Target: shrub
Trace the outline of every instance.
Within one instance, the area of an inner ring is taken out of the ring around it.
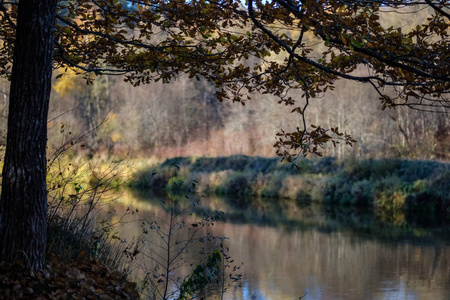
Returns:
[[[227,289],[233,284],[240,280],[242,276],[239,272],[240,266],[234,264],[229,254],[229,250],[225,243],[227,238],[214,236],[206,231],[209,226],[213,226],[222,216],[224,212],[216,211],[210,213],[203,209],[199,209],[200,200],[195,198],[194,192],[196,181],[189,184],[177,181],[180,179],[170,179],[179,186],[185,186],[187,190],[167,194],[165,199],[161,199],[160,202],[164,215],[152,219],[142,218],[141,226],[143,231],[142,242],[143,256],[150,259],[150,263],[143,266],[145,274],[141,287],[141,293],[149,299],[183,299],[204,298],[212,292],[219,293],[222,299]],[[193,261],[187,257],[186,253],[198,250],[200,262],[196,267]],[[200,218],[190,219],[189,216],[194,213],[199,214]],[[192,269],[191,274],[186,274],[189,264]]]
[[[420,179],[416,181],[415,181],[413,185],[413,190],[415,193],[419,193],[425,190],[427,186],[427,182],[424,180]]]
[[[251,164],[250,163],[249,170],[250,170],[256,173],[260,173],[265,174],[269,173],[275,169],[278,163],[278,159],[276,158],[271,158],[255,157],[255,158]]]
[[[281,190],[283,182],[285,178],[286,174],[280,171],[276,171],[270,176],[267,184],[263,190],[261,195],[262,197],[273,198],[278,198],[280,195]]]
[[[173,158],[167,159],[159,166],[162,168],[172,168],[176,166],[179,168],[186,166],[188,166],[192,164],[193,160],[191,157],[177,157]]]
[[[122,160],[107,164],[101,165],[98,161],[86,163],[69,159],[64,155],[59,155],[52,160],[52,164],[48,166],[47,173],[48,199],[48,229],[47,252],[58,257],[59,261],[70,262],[82,259],[98,259],[104,264],[112,268],[127,273],[129,270],[127,265],[129,261],[127,256],[130,245],[123,244],[111,245],[118,238],[111,233],[111,226],[105,223],[101,225],[93,221],[103,205],[117,198],[117,187],[124,182],[122,178],[128,176],[130,166]]]
[[[398,173],[402,180],[409,182],[413,182],[420,179],[424,179],[428,178],[433,177],[443,171],[445,168],[443,164],[438,162],[432,161],[403,160],[399,162]]]
[[[200,189],[241,197],[249,195],[270,198],[302,199],[309,195],[308,201],[352,205],[375,206],[381,208],[398,209],[402,208],[407,197],[426,192],[443,203],[443,209],[450,207],[450,173],[448,164],[430,161],[399,160],[393,159],[378,159],[356,160],[354,156],[341,161],[331,157],[326,157],[314,160],[299,159],[296,163],[300,168],[299,172],[291,163],[280,163],[278,158],[251,157],[239,155],[229,157],[203,158],[190,159],[186,158],[175,158],[164,162],[156,175],[149,171],[141,177],[143,182],[152,187],[160,188],[165,185],[171,176],[187,177],[187,173],[201,177]],[[182,166],[174,172],[169,171],[168,167],[177,164]],[[411,197],[409,201],[416,202]]]
[[[245,173],[237,172],[226,178],[222,184],[217,191],[220,194],[231,195],[239,197],[248,196],[251,194],[251,184],[253,175],[250,173]]]
[[[371,181],[365,179],[354,183],[351,188],[350,192],[352,199],[352,204],[359,205],[367,206],[371,206],[373,203],[372,189],[372,185]]]
[[[306,174],[304,175],[291,175],[286,177],[282,180],[280,192],[280,196],[284,198],[295,200],[302,194],[309,194],[317,183],[317,175]],[[309,200],[311,202],[311,196]]]
[[[173,177],[169,179],[165,187],[166,192],[172,193],[174,194],[178,194],[184,191],[188,188],[185,184],[185,178],[181,177]]]
[[[423,191],[417,194],[412,195],[408,196],[405,200],[405,209],[411,211],[432,213],[433,214],[441,210],[442,202],[440,198],[433,192],[428,190],[429,191]]]
[[[252,164],[257,158],[253,157],[249,157],[241,155],[235,155],[223,159],[224,162],[222,167],[227,170],[240,171],[240,172],[248,170]]]
[[[218,191],[218,190],[232,174],[232,171],[228,170],[223,171],[209,173],[208,179],[209,177],[209,183],[211,187],[211,190]]]
[[[373,188],[375,193],[390,192],[401,190],[407,185],[397,176],[395,175],[391,176],[389,176],[376,180],[373,184]]]
[[[412,211],[427,214],[434,216],[441,215],[447,218],[450,212],[450,171],[445,171],[429,181],[429,186],[426,186],[425,181],[419,180],[414,184],[413,188],[416,193],[407,197],[405,203],[405,209]]]
[[[155,171],[157,170],[145,170],[147,171],[142,171],[135,175],[135,177],[133,181],[133,186],[140,188],[149,188],[161,190],[165,187],[170,177],[163,170],[158,170],[158,172]]]
[[[384,177],[394,175],[397,169],[397,161],[390,159],[385,159],[375,160],[371,159],[358,161],[353,158],[351,158],[343,161],[343,173],[347,174],[348,178],[354,181],[357,181],[365,179],[371,179],[373,180]]]
[[[310,193],[312,202],[320,203],[320,202],[324,201],[324,193],[326,185],[326,180],[328,179],[324,176],[319,176],[321,177],[316,177],[314,181],[314,186],[311,191]]]
[[[406,194],[405,194],[400,191],[386,191],[378,194],[376,200],[376,205],[378,209],[381,209],[387,211],[399,211],[404,209]]]
[[[344,177],[334,176],[336,177],[332,177],[326,181],[323,193],[323,202],[329,204],[347,204],[351,203],[351,199],[349,191],[350,191],[351,185]]]
[[[446,170],[441,173],[438,173],[435,177],[430,180],[429,189],[445,202],[448,204],[449,201],[450,203],[450,170]]]
[[[375,182],[374,187],[375,200],[375,204],[377,208],[389,211],[395,211],[399,210],[404,209],[405,198],[408,196],[408,190],[409,186],[405,183],[397,176],[390,176],[381,179]]]
[[[345,177],[334,177],[326,181],[325,187],[323,195],[323,201],[326,203],[332,203],[346,205],[352,205],[369,206],[373,205],[372,184],[369,180],[365,179],[355,182],[350,181]]]
[[[336,161],[338,160],[334,157],[323,157],[312,161],[310,169],[312,173],[318,174],[319,173],[324,174],[335,173],[337,168]]]
[[[270,179],[270,175],[260,172],[256,174],[251,185],[251,194],[254,196],[262,196],[264,190],[268,184],[268,183]]]

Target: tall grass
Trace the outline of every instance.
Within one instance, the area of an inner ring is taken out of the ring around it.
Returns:
[[[121,195],[117,191],[129,175],[130,168],[123,160],[117,159],[107,163],[101,160],[90,160],[86,162],[81,158],[76,160],[69,155],[59,155],[48,166],[47,174],[48,198],[49,207],[48,216],[48,233],[47,254],[64,262],[73,262],[79,260],[97,259],[110,268],[117,271],[125,276],[130,273],[135,245],[120,243],[120,239],[114,233],[114,224],[99,220],[98,215],[107,204]]]
[[[326,204],[338,204],[350,206],[364,206],[386,211],[397,210],[416,210],[448,213],[450,208],[450,164],[433,161],[382,159],[374,159],[358,160],[353,157],[340,161],[331,157],[299,161],[300,172],[290,163],[280,163],[278,158],[270,158],[239,156],[204,158],[180,157],[167,160],[161,164],[152,166],[151,170],[158,170],[157,176],[152,176],[150,170],[145,170],[137,174],[133,183],[137,187],[148,187],[157,189],[166,185],[170,177],[166,176],[169,167],[177,166],[176,176],[186,179],[198,179],[200,191],[207,193],[215,193],[233,196],[238,198],[239,205],[244,206],[251,202],[242,200],[246,197],[280,198],[289,199],[298,203],[320,202]]]
[[[61,262],[71,263],[93,259],[125,276],[130,272],[135,250],[135,244],[120,243],[120,239],[115,234],[114,229],[115,225],[99,219],[99,214],[108,204],[116,199],[122,194],[118,192],[131,175],[131,166],[123,158],[101,156],[94,158],[86,158],[77,154],[83,147],[82,143],[84,139],[90,132],[78,135],[74,135],[62,122],[60,127],[55,129],[59,130],[61,137],[58,143],[49,147],[47,170],[48,210],[48,227],[47,254]]]

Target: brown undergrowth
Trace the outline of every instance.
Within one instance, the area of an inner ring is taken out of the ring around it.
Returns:
[[[24,265],[18,264],[13,265],[0,262],[0,299],[139,299],[139,294],[137,291],[135,283],[125,280],[123,274],[113,270],[102,263],[98,260],[92,259],[88,260],[82,259],[62,263],[58,257],[50,255],[47,259],[47,263],[44,269],[36,271],[27,270]]]
[[[130,273],[130,263],[135,257],[129,245],[113,243],[119,239],[113,229],[115,224],[104,223],[96,216],[107,204],[119,197],[120,184],[127,178],[129,166],[121,159],[115,158],[110,162],[99,159],[85,160],[74,156],[73,148],[81,142],[84,135],[74,136],[61,125],[62,143],[54,147],[48,156],[47,175],[48,205],[48,222],[46,260],[44,268],[40,270],[29,270],[26,260],[13,264],[0,262],[0,299],[141,299],[136,284],[126,278]]]

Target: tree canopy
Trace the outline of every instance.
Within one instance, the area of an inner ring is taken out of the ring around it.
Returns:
[[[417,109],[437,112],[448,111],[450,104],[448,97],[450,82],[448,70],[450,56],[448,31],[450,16],[450,7],[446,1],[434,0],[396,0],[338,1],[334,0],[304,1],[278,0],[271,1],[249,0],[244,3],[240,1],[169,1],[153,0],[131,1],[60,1],[58,9],[54,67],[71,69],[84,76],[89,83],[92,79],[91,74],[122,74],[133,86],[154,81],[170,82],[182,73],[197,78],[202,77],[216,84],[216,97],[220,100],[229,99],[245,104],[254,92],[269,93],[279,97],[279,102],[292,107],[292,113],[302,114],[303,122],[295,132],[280,132],[276,146],[280,156],[290,158],[294,155],[321,152],[317,149],[329,140],[335,141],[341,139],[350,144],[355,141],[337,128],[325,129],[316,124],[310,127],[305,121],[305,112],[310,100],[333,88],[336,81],[341,78],[370,84],[378,92],[382,109],[402,105]],[[0,1],[1,25],[0,75],[9,76],[10,59],[13,48],[17,3]],[[416,16],[421,10],[426,10],[425,18],[409,19],[407,23],[394,27],[385,16],[391,14],[408,14]]]

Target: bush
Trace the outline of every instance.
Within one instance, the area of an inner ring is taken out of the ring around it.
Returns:
[[[405,198],[408,196],[408,189],[411,189],[411,185],[410,187],[397,176],[389,176],[375,182],[374,184],[375,204],[377,208],[389,211],[395,211],[404,209]]]
[[[179,168],[186,166],[188,166],[192,164],[193,160],[191,157],[174,157],[176,158],[171,158],[164,161],[160,166],[162,168],[168,168],[170,169],[176,166]]]
[[[446,170],[441,173],[438,173],[435,177],[431,179],[429,184],[429,188],[434,194],[440,198],[449,205],[450,199],[450,170]]]
[[[439,197],[434,193],[428,190],[429,191],[424,191],[417,194],[412,195],[408,196],[405,200],[405,208],[406,210],[432,213],[433,214],[441,210],[442,204]]]
[[[441,163],[433,161],[422,161],[404,160],[399,162],[398,173],[401,179],[407,182],[413,182],[417,180],[430,178],[435,176],[443,171],[446,167]]]
[[[416,181],[415,181],[413,185],[413,190],[415,193],[419,193],[425,190],[427,186],[427,182],[424,180],[420,179]]]
[[[150,188],[154,189],[161,190],[165,187],[170,177],[167,173],[160,169],[157,173],[155,170],[145,170],[147,171],[138,172],[140,173],[136,174],[132,184],[136,187],[141,188]]]
[[[397,160],[387,159],[374,160],[372,159],[357,161],[353,158],[351,158],[343,161],[343,173],[347,175],[350,180],[357,181],[365,179],[370,179],[375,180],[384,177],[394,175],[397,170]]]
[[[334,177],[326,182],[324,191],[323,195],[323,199],[324,203],[331,203],[344,205],[373,206],[373,197],[372,192],[373,190],[371,181],[365,179],[355,182],[350,181],[344,177]]]
[[[171,178],[170,178],[165,186],[165,191],[169,193],[176,194],[181,194],[189,187],[185,185],[186,180],[182,177],[173,177]]]
[[[369,206],[373,205],[372,186],[372,185],[371,181],[365,179],[354,183],[351,188],[350,192],[352,199],[352,204],[365,206]]]
[[[393,159],[378,159],[356,160],[354,156],[339,162],[331,156],[313,160],[299,159],[296,163],[301,168],[298,172],[292,163],[280,163],[278,158],[251,157],[239,155],[229,157],[203,158],[190,159],[186,158],[175,158],[164,162],[156,175],[148,171],[146,176],[141,176],[143,182],[152,187],[160,188],[165,185],[171,176],[185,177],[190,173],[193,180],[193,173],[201,177],[201,184],[200,189],[241,197],[250,195],[271,198],[306,199],[307,201],[349,205],[368,206],[397,210],[404,208],[405,199],[410,196],[411,203],[415,203],[414,196],[424,192],[443,202],[442,210],[450,207],[450,173],[448,164],[430,161],[399,160]],[[174,172],[168,171],[168,167],[178,163],[181,167]],[[411,204],[406,207],[415,207]]]
[[[218,189],[217,191],[219,194],[230,195],[238,197],[248,196],[251,195],[251,184],[253,175],[250,173],[246,173],[236,172],[227,178],[223,183]]]
[[[351,184],[343,177],[335,176],[337,177],[332,177],[326,181],[323,193],[323,202],[329,204],[348,204],[352,203],[350,194]]]
[[[250,170],[256,173],[260,173],[265,174],[269,173],[274,170],[277,166],[278,162],[278,158],[269,158],[255,157],[254,161],[250,164],[249,169]]]
[[[323,176],[319,177],[316,177],[314,183],[314,185],[310,193],[312,202],[319,203],[323,202],[324,200],[324,193],[326,185],[327,177]]]
[[[312,173],[319,174],[317,173],[326,174],[335,173],[337,169],[337,164],[336,166],[337,159],[334,157],[323,157],[312,161],[310,169]]]
[[[407,197],[405,203],[405,208],[408,210],[434,215],[442,215],[447,218],[450,213],[450,171],[446,171],[429,180],[428,184],[422,180],[417,181],[414,185],[413,188],[416,193]]]
[[[279,194],[280,197],[295,200],[302,194],[310,194],[314,187],[318,184],[318,180],[321,178],[318,175],[304,174],[301,175],[291,175],[287,176],[282,179],[281,186]]]
[[[247,171],[255,173],[267,173],[271,170],[275,168],[278,160],[274,158],[252,157],[240,155],[235,155],[228,157],[204,158],[197,158],[194,163],[190,167],[190,172],[218,172],[228,170],[236,171],[241,172]]]
[[[261,195],[262,197],[271,198],[277,198],[281,196],[281,191],[284,180],[285,180],[286,174],[280,171],[276,171],[270,176],[268,181],[267,184],[263,190]]]
[[[117,237],[109,234],[112,227],[107,224],[101,225],[93,221],[103,205],[117,198],[117,187],[124,182],[121,178],[129,176],[129,165],[122,160],[112,163],[102,164],[98,161],[85,163],[80,160],[76,162],[63,155],[58,155],[47,168],[48,204],[48,229],[47,250],[49,254],[56,255],[60,261],[71,262],[75,260],[99,259],[101,263],[106,265],[113,269],[128,272],[126,265],[127,245],[111,246]]]

